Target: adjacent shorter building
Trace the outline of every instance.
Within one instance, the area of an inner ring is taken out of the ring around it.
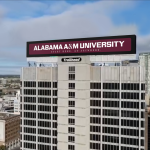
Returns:
[[[20,90],[18,90],[16,94],[16,97],[14,101],[14,113],[16,114],[20,114]]]
[[[10,150],[14,148],[14,147],[18,147],[20,144],[20,115],[13,114],[7,113],[2,113],[1,111],[0,116],[0,145],[5,145],[6,147],[6,149]]]

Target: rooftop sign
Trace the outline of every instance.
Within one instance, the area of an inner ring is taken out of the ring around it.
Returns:
[[[125,35],[123,36],[119,36],[101,37],[89,38],[73,39],[55,40],[47,41],[43,41],[27,42],[27,57],[38,57],[57,56],[65,56],[84,55],[102,55],[129,54],[136,54],[136,36],[134,35]]]

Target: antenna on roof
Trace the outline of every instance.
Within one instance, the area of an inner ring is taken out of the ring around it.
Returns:
[[[34,61],[34,66],[37,66],[35,62]]]
[[[31,66],[30,62],[28,62],[29,68]]]

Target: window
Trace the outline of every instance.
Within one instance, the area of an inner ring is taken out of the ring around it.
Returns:
[[[38,137],[38,142],[45,143],[51,143],[51,138],[47,137]]]
[[[145,100],[145,93],[141,93],[141,100]]]
[[[34,105],[28,104],[30,105],[24,104],[24,110],[30,110],[35,111],[36,109],[36,105]]]
[[[139,93],[132,93],[126,92],[122,92],[121,94],[121,98],[124,99],[139,99]]]
[[[57,88],[57,82],[53,82],[53,88]]]
[[[26,82],[28,81],[24,81],[24,87],[36,87],[36,82],[30,81]]]
[[[103,92],[103,98],[114,98],[118,99],[119,97],[119,92]]]
[[[90,97],[93,98],[101,98],[101,92],[93,91],[90,92]]]
[[[38,97],[38,103],[40,103],[51,104],[51,98],[48,98]]]
[[[103,138],[102,140],[105,142],[115,143],[119,143],[119,137],[113,136],[109,136],[103,135],[102,139]]]
[[[43,119],[50,120],[51,118],[51,114],[42,113],[38,113],[38,119]]]
[[[128,126],[135,127],[139,127],[139,121],[137,120],[129,120],[125,119],[124,121],[122,118],[121,122],[121,126]],[[141,121],[141,123],[142,123],[142,122]],[[142,124],[141,125],[142,127]]]
[[[137,111],[127,111],[123,110],[122,112],[121,110],[121,116],[124,117],[137,118],[139,118],[139,112]]]
[[[68,121],[68,123],[74,125],[75,123],[75,119],[73,119],[69,118]]]
[[[24,132],[27,133],[36,134],[36,128],[30,128],[24,127]],[[21,129],[22,129],[22,128],[21,127]]]
[[[133,84],[129,83],[122,83],[122,90],[139,90],[139,84],[137,83],[133,83],[135,84],[131,83]]]
[[[69,74],[69,80],[75,80],[75,74]]]
[[[69,107],[75,107],[75,101],[69,101],[69,103],[68,101],[69,105],[68,103]]]
[[[51,96],[51,90],[38,90],[38,95],[40,95]]]
[[[68,128],[68,133],[75,133],[75,128],[71,127]]]
[[[145,102],[142,102],[141,105],[141,109],[145,109]]]
[[[96,150],[100,149],[100,144],[98,143],[90,143],[90,149],[95,149]]]
[[[36,113],[28,112],[24,112],[24,117],[27,118],[36,118]]]
[[[38,87],[45,88],[50,88],[51,86],[51,82],[38,82]]]
[[[100,141],[100,135],[94,134],[90,134],[90,140],[93,141]]]
[[[24,102],[31,103],[36,103],[36,97],[24,97]]]
[[[36,136],[26,135],[24,135],[24,140],[29,141],[36,141]]]
[[[57,98],[53,98],[53,104],[57,104]]]
[[[24,120],[24,125],[35,126],[36,126],[36,121],[34,120]]]
[[[103,83],[103,89],[113,89],[114,90],[119,89],[120,86],[119,83]]]
[[[57,130],[53,130],[53,136],[57,136]]]
[[[100,108],[101,104],[101,101],[99,100],[90,100],[90,106],[94,106],[98,107],[99,106]]]
[[[51,135],[51,130],[45,129],[38,129],[38,134],[45,135]]]
[[[75,142],[75,137],[71,136],[68,136],[68,142]]]
[[[102,150],[119,150],[119,146],[113,145],[103,144],[102,146]],[[123,150],[122,148],[121,150]],[[126,150],[128,150],[127,148]],[[133,149],[132,148],[132,150],[133,150]]]
[[[100,131],[101,127],[99,126],[90,126],[90,132],[93,132],[100,133]]]
[[[75,66],[69,66],[69,72],[75,72]]]
[[[38,111],[45,111],[50,112],[51,110],[51,106],[38,105]]]
[[[75,146],[73,145],[68,145],[68,150],[75,150]]]
[[[69,92],[69,98],[75,98],[75,92]]]
[[[103,107],[119,107],[119,101],[105,101],[107,100],[103,101]]]
[[[103,118],[103,124],[110,125],[119,125],[119,119],[115,119],[107,118]]]
[[[100,124],[101,123],[101,119],[97,117],[90,117],[90,123],[93,124]]]
[[[46,127],[47,128],[51,127],[51,122],[42,121],[38,121],[38,126],[42,127]]]
[[[119,134],[119,128],[107,127],[103,127],[103,133],[115,134]]]
[[[93,115],[99,115],[97,116],[101,115],[101,109],[90,109],[90,114]]]
[[[53,114],[53,120],[57,120],[57,114]]]
[[[51,146],[47,145],[44,145],[38,144],[38,149],[41,150],[51,150]],[[56,147],[53,146],[53,150],[57,150]]]
[[[69,85],[69,89],[75,89],[75,83],[69,83],[68,87]]]
[[[36,95],[36,90],[34,89],[24,89],[24,95]]]
[[[68,115],[71,116],[75,116],[75,110],[68,110]]]
[[[122,127],[121,132],[122,135],[135,136],[139,136],[139,131],[135,129],[123,129]]]
[[[90,89],[101,89],[101,83],[90,83]]]
[[[141,84],[141,90],[145,90],[145,84]]]
[[[121,102],[121,107],[124,108],[130,108],[139,109],[139,102],[130,102],[125,101]]]
[[[53,96],[57,96],[57,90],[53,90]]]
[[[106,116],[119,116],[119,110],[115,110],[103,109],[103,115]]]
[[[121,141],[122,144],[137,145],[138,147],[139,143],[139,139],[127,138],[123,138],[122,136]]]
[[[145,140],[141,139],[141,146],[144,146],[144,141]]]
[[[32,149],[36,149],[36,144],[30,143],[28,143],[24,142],[24,148]]]

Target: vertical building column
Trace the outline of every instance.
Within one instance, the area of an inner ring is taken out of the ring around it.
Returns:
[[[100,150],[102,150],[103,146],[102,145],[103,141],[102,143],[103,131],[103,66],[101,66],[101,70],[99,71],[101,71],[100,76],[101,74],[100,78],[101,76],[100,82],[101,80],[100,84],[101,82],[101,136],[100,143],[101,141],[100,146]]]
[[[36,150],[38,150],[38,69],[36,66]]]
[[[52,80],[53,76],[52,78],[53,72],[52,74],[53,66],[52,64],[51,71],[51,81],[50,79],[51,87],[51,96],[50,100],[51,104],[51,113],[50,111],[51,115],[51,123],[50,121],[51,127],[51,131],[50,129],[51,135],[51,150],[53,149],[52,142],[53,144],[53,137],[52,139],[53,133],[52,134],[53,130],[53,116],[52,111],[53,113],[53,107],[52,103],[53,99],[53,78]]]
[[[119,97],[120,101],[119,102],[119,150],[121,150],[121,99],[122,101],[121,95],[121,91],[122,89],[121,84],[122,86],[121,79],[122,79],[121,72],[121,66],[120,64],[119,71]]]
[[[139,150],[140,150],[141,146],[141,66],[139,66],[139,85],[140,83],[139,90]]]

